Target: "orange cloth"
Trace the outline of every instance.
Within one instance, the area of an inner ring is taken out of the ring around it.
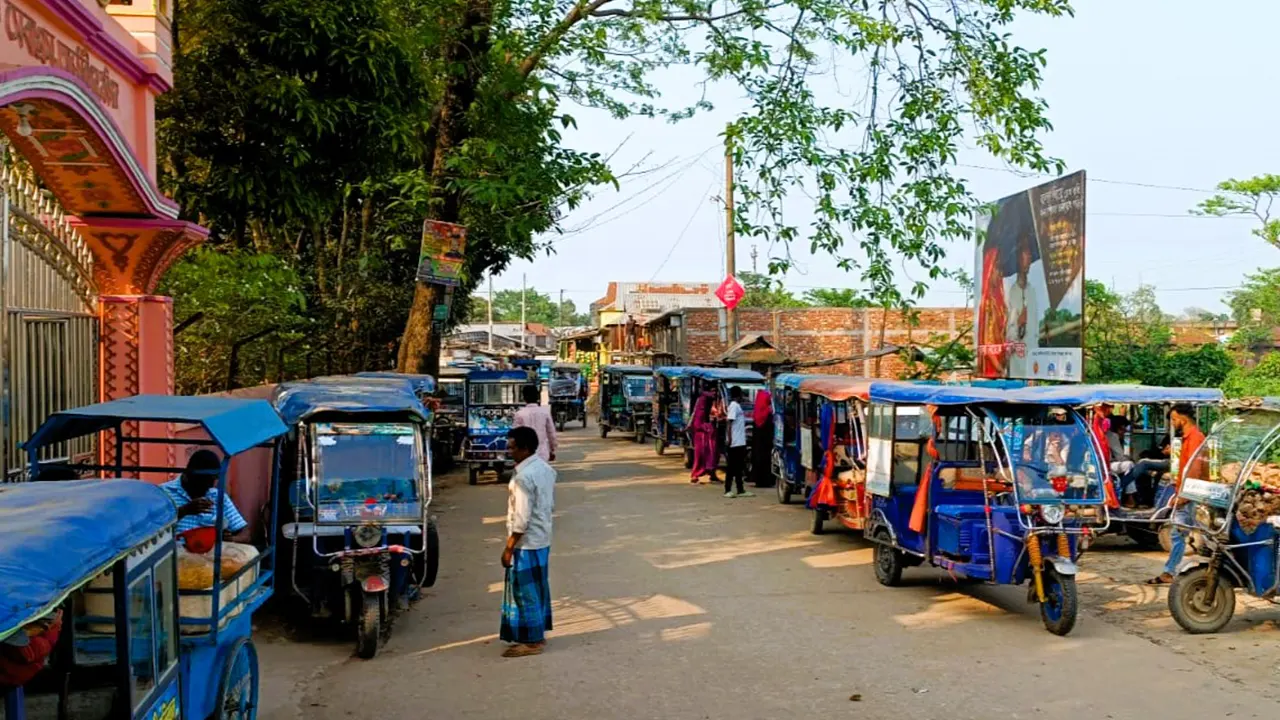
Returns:
[[[813,503],[815,507],[822,506],[835,507],[837,503],[833,480],[834,452],[827,452],[824,459],[824,471],[823,476],[815,488]]]
[[[1192,458],[1205,439],[1203,432],[1192,423],[1188,428],[1184,429],[1179,457],[1179,489],[1183,480],[1187,476],[1190,470]],[[1195,465],[1203,464],[1203,458],[1197,458]],[[1204,473],[1200,471],[1199,476],[1204,477]]]

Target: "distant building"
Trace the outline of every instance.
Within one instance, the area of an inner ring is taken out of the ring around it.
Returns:
[[[523,347],[536,352],[552,352],[555,347],[555,341],[549,328],[539,323],[526,323],[524,327],[523,340]],[[445,341],[461,344],[473,344],[488,347],[490,327],[488,323],[473,323],[459,326],[447,337]],[[493,348],[498,349],[514,349],[522,347],[521,323],[505,323],[495,322],[492,327],[493,336]]]
[[[609,282],[605,296],[590,304],[590,311],[597,328],[624,323],[629,318],[638,320],[651,318],[669,311],[684,308],[718,308],[723,305],[715,295],[716,286],[708,283],[688,282]]]

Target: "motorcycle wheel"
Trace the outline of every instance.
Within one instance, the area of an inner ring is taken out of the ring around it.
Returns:
[[[1229,580],[1222,573],[1218,573],[1216,591],[1212,597],[1206,597],[1209,582],[1208,567],[1198,567],[1177,576],[1170,587],[1168,601],[1171,614],[1177,623],[1186,631],[1193,634],[1209,634],[1219,632],[1232,618],[1236,602],[1234,588]]]
[[[892,587],[900,583],[904,565],[904,559],[902,553],[890,545],[891,540],[887,531],[881,529],[876,536],[877,541],[875,547],[874,553],[875,573],[877,581],[884,586]]]
[[[1078,598],[1075,577],[1061,574],[1049,563],[1044,569],[1042,574],[1045,594],[1045,601],[1040,604],[1040,612],[1045,628],[1055,635],[1064,636],[1070,633],[1076,623],[1078,612]]]
[[[425,571],[425,587],[434,587],[438,575],[440,550],[437,523],[432,519],[428,521]]]
[[[381,599],[377,594],[364,592],[361,596],[362,606],[357,628],[356,652],[357,656],[363,659],[371,659],[376,655],[381,635],[382,621]]]

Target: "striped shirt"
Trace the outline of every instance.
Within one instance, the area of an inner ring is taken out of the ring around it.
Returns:
[[[215,527],[217,506],[220,494],[216,488],[212,488],[204,495],[215,505],[205,512],[179,518],[175,532],[177,534],[203,527]],[[247,523],[229,498],[223,496],[222,500],[224,519],[225,530],[235,533],[247,527]],[[166,491],[178,509],[192,501],[178,477],[159,486]]]

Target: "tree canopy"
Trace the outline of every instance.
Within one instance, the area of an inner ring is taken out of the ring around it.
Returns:
[[[1200,203],[1192,210],[1193,214],[1220,217],[1238,215],[1256,218],[1259,224],[1251,231],[1254,235],[1273,247],[1280,248],[1280,219],[1273,216],[1273,205],[1280,197],[1280,175],[1265,174],[1243,180],[1229,179],[1218,184],[1217,189],[1222,192]]]
[[[591,318],[585,313],[578,313],[575,304],[572,300],[565,300],[561,306],[548,294],[543,294],[532,288],[528,288],[524,291],[525,317],[526,322],[543,324],[549,327],[587,325]],[[522,292],[518,290],[497,290],[493,296],[493,319],[497,322],[519,322],[521,318],[521,308]],[[472,297],[477,321],[483,319],[488,300],[486,295],[477,295]]]

